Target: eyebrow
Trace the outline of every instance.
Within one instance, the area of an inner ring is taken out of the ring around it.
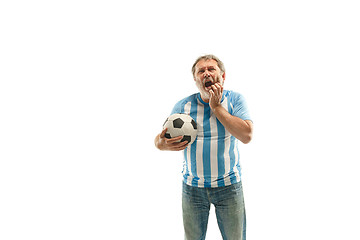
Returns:
[[[206,67],[198,68],[198,71],[203,70],[207,68],[212,69],[210,68],[216,69],[216,67],[214,66],[208,66],[210,67]]]

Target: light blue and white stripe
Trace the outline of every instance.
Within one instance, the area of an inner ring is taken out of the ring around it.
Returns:
[[[240,181],[241,173],[241,169],[239,159],[238,140],[229,133],[215,116],[211,110],[209,104],[203,102],[199,93],[190,96],[178,102],[173,109],[172,114],[177,113],[183,113],[188,114],[197,122],[198,130],[198,136],[194,143],[187,147],[184,151],[184,158],[183,175],[185,183],[192,186],[203,187],[217,187],[230,185]],[[221,104],[231,114],[245,120],[250,120],[250,118],[244,98],[238,93],[230,91],[224,90],[223,96]]]

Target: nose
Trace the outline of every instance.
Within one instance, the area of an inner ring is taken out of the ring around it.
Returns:
[[[204,75],[205,78],[210,77],[210,72],[209,74],[208,70],[205,70]]]

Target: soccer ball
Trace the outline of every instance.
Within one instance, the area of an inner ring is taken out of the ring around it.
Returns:
[[[163,125],[163,129],[167,128],[167,132],[165,133],[165,137],[168,138],[173,138],[179,136],[185,136],[179,142],[188,141],[190,145],[194,142],[197,136],[197,125],[193,118],[189,115],[185,114],[174,114],[168,117]]]

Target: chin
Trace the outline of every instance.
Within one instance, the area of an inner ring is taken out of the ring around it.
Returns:
[[[209,100],[210,99],[210,95],[209,92],[205,91],[201,91],[200,93],[202,98],[205,100]]]

